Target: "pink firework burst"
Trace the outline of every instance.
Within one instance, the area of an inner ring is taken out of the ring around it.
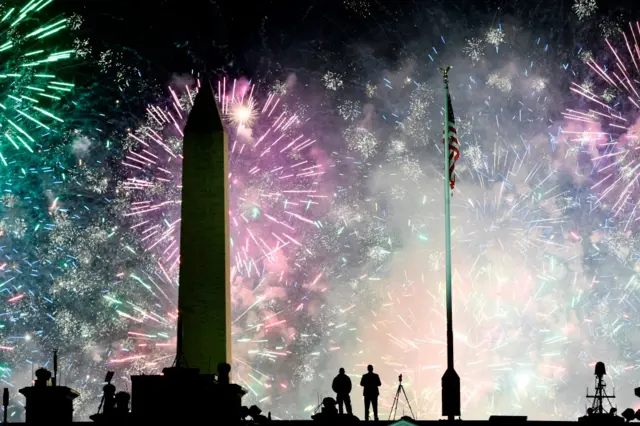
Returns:
[[[638,87],[640,76],[640,48],[638,44],[640,37],[640,23],[630,24],[627,32],[621,32],[617,40],[605,39],[606,48],[597,60],[591,52],[580,52],[581,59],[587,66],[588,76],[579,83],[573,82],[570,90],[581,97],[581,106],[576,109],[567,109],[563,114],[569,122],[569,127],[563,131],[570,143],[569,150],[576,153],[584,149],[588,149],[593,163],[591,167],[598,174],[591,188],[599,194],[598,203],[606,198],[612,200],[611,207],[616,215],[624,211],[629,212],[629,219],[635,216],[638,198],[635,190],[638,186],[640,174],[640,146],[639,141],[640,91]]]
[[[310,122],[303,118],[304,107],[291,107],[289,96],[269,91],[263,92],[245,80],[229,82],[222,80],[218,85],[219,108],[228,134],[229,152],[229,202],[234,351],[236,380],[252,388],[254,395],[269,393],[276,383],[284,384],[295,368],[291,346],[298,342],[300,333],[315,336],[313,317],[326,287],[322,280],[322,266],[307,261],[314,258],[313,246],[306,245],[319,230],[319,219],[329,207],[329,191],[325,186],[326,157],[310,135]],[[185,86],[169,88],[169,102],[148,108],[144,123],[127,135],[124,165],[128,174],[120,188],[125,205],[123,216],[147,253],[139,268],[145,272],[130,275],[132,285],[170,287],[175,296],[178,273],[183,130],[200,84],[196,82]],[[258,391],[254,383],[249,382],[261,376],[263,393]],[[175,313],[175,303],[167,303],[167,312]],[[146,306],[143,300],[135,300],[136,306]],[[150,256],[154,264],[144,264]],[[134,331],[145,334],[144,327]]]
[[[127,150],[123,163],[131,173],[124,183],[122,188],[130,202],[130,207],[124,216],[134,221],[130,228],[139,232],[141,241],[146,250],[155,250],[158,256],[158,261],[164,273],[168,276],[170,271],[176,272],[179,260],[179,240],[182,166],[182,149],[183,129],[201,83],[197,80],[194,85],[188,84],[180,88],[169,88],[170,100],[165,105],[148,106],[144,124],[129,133],[125,143]]]
[[[230,210],[233,262],[232,276],[259,277],[269,272],[277,272],[282,278],[293,261],[305,257],[304,235],[316,230],[315,212],[327,197],[319,187],[319,181],[324,174],[323,163],[318,160],[314,139],[306,136],[299,128],[305,122],[298,114],[283,103],[281,97],[273,93],[268,94],[262,103],[257,102],[254,96],[255,86],[243,81],[234,81],[229,91],[225,89],[226,80],[219,83],[221,110],[229,132],[230,182]]]

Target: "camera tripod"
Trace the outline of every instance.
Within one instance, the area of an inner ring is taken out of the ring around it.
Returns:
[[[410,404],[409,399],[406,393],[402,384],[402,374],[400,374],[398,378],[399,379],[399,383],[391,408],[389,415],[389,420],[395,420],[399,402],[400,395],[401,391],[404,396],[405,400],[411,414],[412,419],[416,420]],[[391,419],[392,413],[393,415],[393,419]]]

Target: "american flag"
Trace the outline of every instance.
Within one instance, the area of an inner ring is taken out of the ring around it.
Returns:
[[[455,164],[460,156],[460,147],[455,126],[455,118],[450,95],[447,90],[448,114],[446,118],[446,124],[448,131],[444,134],[443,141],[443,145],[445,142],[444,138],[449,137],[449,179],[451,192],[454,190],[455,184]]]

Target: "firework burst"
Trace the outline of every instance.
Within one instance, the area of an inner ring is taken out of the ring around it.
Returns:
[[[590,173],[595,181],[590,188],[600,194],[597,203],[607,203],[612,199],[609,206],[617,215],[624,212],[629,220],[636,219],[638,198],[637,193],[640,164],[638,153],[640,139],[637,120],[639,116],[640,104],[640,94],[636,83],[640,70],[640,49],[637,42],[640,37],[640,23],[629,24],[627,31],[609,39],[605,39],[606,49],[600,59],[596,60],[592,54],[579,54],[586,65],[588,74],[581,83],[572,82],[571,92],[580,96],[580,107],[575,109],[567,109],[564,116],[570,124],[564,133],[568,145],[589,153],[592,161]]]
[[[134,173],[123,182],[122,189],[129,197],[131,209],[124,215],[135,220],[131,227],[139,233],[146,250],[156,250],[162,265],[166,265],[166,269],[176,272],[179,259],[179,244],[182,162],[182,148],[183,130],[199,86],[199,82],[193,87],[187,86],[177,89],[169,88],[170,100],[168,104],[148,107],[145,123],[133,132],[129,132],[124,145],[128,148],[122,164]]]
[[[380,78],[380,88],[371,102],[382,110],[360,122],[345,117],[345,147],[360,157],[364,187],[360,194],[376,210],[362,215],[377,217],[376,229],[387,238],[384,244],[373,245],[358,256],[346,257],[337,274],[347,284],[335,290],[329,299],[338,324],[350,324],[332,332],[332,340],[343,348],[339,364],[356,374],[371,362],[385,378],[405,373],[408,396],[419,417],[438,417],[440,405],[440,376],[445,368],[444,262],[442,224],[441,126],[443,109],[435,94],[440,81],[437,65],[457,63],[457,79],[450,84],[463,153],[456,167],[459,182],[452,201],[452,212],[456,365],[462,379],[464,412],[469,416],[482,418],[489,413],[531,412],[554,402],[555,409],[543,413],[544,418],[564,418],[576,416],[575,395],[565,394],[567,383],[573,383],[589,369],[589,365],[601,352],[593,345],[582,345],[612,333],[612,296],[606,295],[598,314],[594,313],[592,279],[602,279],[600,287],[619,295],[623,289],[607,278],[600,263],[617,257],[628,262],[634,250],[612,221],[606,231],[598,232],[603,212],[597,209],[584,214],[595,198],[573,184],[556,144],[555,131],[547,128],[550,80],[546,69],[540,67],[548,48],[538,39],[512,37],[513,28],[501,27],[484,40],[478,38],[451,59],[443,36],[429,53],[432,68],[411,64]],[[327,242],[351,254],[356,246],[334,232],[349,235],[358,232],[358,223],[351,219],[340,226],[323,228],[333,232]],[[584,268],[585,242],[594,233],[601,239],[592,266]],[[530,61],[518,61],[516,43],[529,43]],[[383,386],[381,407],[390,406],[396,386]],[[352,134],[364,127],[374,143],[364,144]],[[342,208],[341,216],[354,218],[359,216]],[[586,321],[598,321],[597,331],[586,326]],[[484,43],[500,45],[500,49],[487,49]],[[624,328],[617,330],[626,337],[631,331]]]
[[[74,163],[71,147],[75,139],[72,127],[78,122],[82,107],[74,104],[76,89],[70,74],[77,62],[78,53],[73,44],[73,32],[79,25],[73,18],[51,14],[51,0],[30,0],[26,2],[4,1],[0,6],[0,56],[3,60],[0,75],[0,135],[0,166],[3,192],[0,222],[0,249],[5,259],[0,267],[2,308],[7,314],[0,325],[3,331],[0,346],[0,378],[12,387],[20,387],[31,383],[32,364],[42,364],[50,358],[49,343],[57,331],[55,302],[59,301],[54,288],[54,277],[59,272],[49,250],[51,242],[49,233],[55,228],[52,216],[67,209],[65,168]]]
[[[318,230],[317,220],[328,200],[328,193],[322,185],[326,164],[313,138],[305,135],[306,120],[289,105],[284,97],[274,92],[262,93],[252,84],[240,79],[228,84],[221,80],[218,93],[219,107],[229,138],[229,162],[231,246],[234,359],[238,380],[262,398],[271,396],[269,390],[277,383],[280,388],[287,369],[282,365],[290,360],[289,346],[298,346],[297,353],[316,339],[308,305],[315,306],[324,288],[321,265],[306,263],[314,254],[314,247],[306,243]],[[123,164],[128,175],[119,189],[129,206],[124,215],[145,251],[153,254],[155,261],[125,280],[135,287],[142,285],[157,295],[160,288],[174,297],[179,261],[179,231],[183,129],[199,85],[170,88],[170,101],[160,106],[149,106],[144,124],[129,133],[125,141],[126,152]],[[158,347],[152,358],[158,358],[171,347]],[[164,300],[167,312],[175,311],[175,304]],[[134,360],[137,366],[148,363],[149,356]],[[290,366],[291,374],[299,370],[297,358]],[[169,320],[166,334],[173,336],[172,324]],[[130,313],[132,321],[139,316]],[[292,299],[300,302],[289,305]],[[137,327],[135,332],[145,334]]]

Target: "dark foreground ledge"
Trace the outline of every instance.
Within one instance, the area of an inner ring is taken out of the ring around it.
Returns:
[[[449,423],[453,424],[476,425],[486,424],[487,425],[493,425],[497,424],[504,425],[512,425],[516,426],[520,424],[530,424],[540,426],[578,425],[578,421],[515,421],[508,419],[490,420],[484,420],[458,421],[451,422],[444,420],[436,420],[414,421],[403,423],[399,420],[393,421],[365,422],[374,426],[386,426],[395,425],[399,426],[422,425],[443,425]],[[279,421],[275,420],[268,424],[287,426],[295,426],[300,425],[311,426],[314,424],[321,425],[326,423],[317,422],[310,420],[283,420]],[[73,425],[95,425],[98,423],[90,422],[74,422]],[[202,421],[202,425],[210,424],[213,419]],[[8,425],[26,425],[26,423],[8,423]],[[339,422],[331,422],[331,426],[340,426]],[[248,422],[243,424],[254,426],[254,423]],[[114,423],[114,426],[122,426],[122,423]],[[215,422],[216,425],[222,426],[223,423]],[[147,423],[141,422],[140,425],[147,426]],[[347,424],[354,425],[351,422]],[[365,423],[364,421],[359,423]]]

